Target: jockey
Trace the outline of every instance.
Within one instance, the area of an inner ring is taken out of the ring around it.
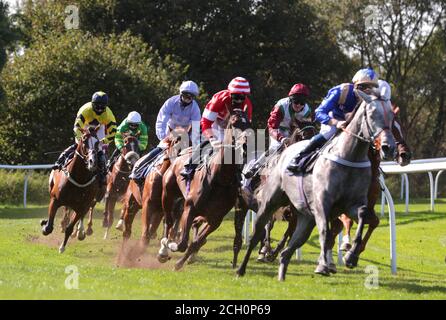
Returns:
[[[66,160],[72,157],[76,149],[78,140],[81,138],[82,134],[81,128],[85,128],[91,125],[102,125],[98,131],[98,137],[103,145],[108,145],[114,138],[116,131],[116,120],[111,110],[108,106],[108,97],[106,93],[100,91],[93,94],[91,102],[84,104],[78,111],[74,126],[75,139],[76,143],[67,148],[59,157],[52,168],[54,170],[58,169],[61,170]],[[103,147],[98,151],[99,182],[101,186],[105,185],[107,172],[105,154]]]
[[[250,86],[248,81],[244,78],[240,77],[235,77],[229,84],[227,89],[217,92],[208,103],[206,106],[201,119],[201,127],[203,135],[207,140],[203,141],[198,148],[195,149],[188,164],[185,165],[185,167],[181,173],[182,176],[188,179],[192,178],[200,157],[201,149],[210,143],[213,145],[223,140],[224,134],[224,130],[231,111],[235,109],[241,109],[247,113],[250,122],[252,118],[252,105],[250,99],[246,96],[250,94]]]
[[[297,173],[300,169],[299,163],[303,155],[308,154],[325,144],[336,132],[338,129],[342,129],[346,127],[345,114],[353,111],[360,100],[359,95],[354,91],[359,90],[371,95],[373,87],[378,87],[378,77],[374,70],[369,68],[359,70],[354,76],[351,83],[342,84],[330,89],[327,95],[316,110],[316,120],[321,123],[321,128],[320,133],[312,138],[307,146],[297,155],[291,161],[287,168],[289,171]]]
[[[172,97],[165,101],[158,114],[156,124],[156,134],[160,142],[157,147],[152,150],[138,161],[134,167],[133,172],[140,168],[155,158],[160,153],[168,147],[163,141],[169,134],[169,132],[178,127],[184,128],[191,133],[192,144],[194,145],[198,144],[199,138],[198,130],[193,130],[195,122],[198,129],[198,124],[201,118],[201,114],[199,106],[195,99],[199,93],[198,85],[193,81],[184,81],[179,88],[179,95],[172,96]]]
[[[141,154],[147,147],[148,143],[148,130],[146,125],[142,121],[141,116],[137,111],[133,111],[128,114],[126,119],[118,126],[114,141],[115,141],[116,148],[111,157],[108,166],[111,169],[116,159],[117,154],[121,152],[121,151],[124,146],[124,139],[123,135],[130,134],[138,139],[138,147]]]
[[[310,92],[308,87],[305,84],[299,83],[294,85],[289,92],[287,97],[277,101],[272,111],[268,120],[268,128],[270,139],[270,145],[269,150],[259,157],[249,170],[245,174],[245,178],[250,178],[255,174],[266,155],[277,151],[288,139],[291,134],[291,128],[294,121],[312,121],[311,113],[311,107],[306,102]]]

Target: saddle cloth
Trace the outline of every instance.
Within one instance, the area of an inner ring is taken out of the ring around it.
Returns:
[[[153,160],[149,161],[141,166],[141,167],[137,166],[144,161],[144,157],[140,158],[135,164],[134,168],[138,168],[135,170],[133,170],[129,177],[132,179],[137,180],[144,180],[151,171],[161,163],[163,162],[165,156],[165,152],[160,152]]]

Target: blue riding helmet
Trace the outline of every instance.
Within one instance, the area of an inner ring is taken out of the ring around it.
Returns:
[[[101,91],[100,91],[93,93],[92,100],[93,110],[98,114],[100,114],[104,112],[108,103],[108,97],[106,93]]]

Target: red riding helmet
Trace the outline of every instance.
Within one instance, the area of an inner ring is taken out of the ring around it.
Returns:
[[[288,96],[297,95],[301,95],[308,96],[310,95],[310,91],[308,87],[306,85],[299,83],[294,85],[293,86],[288,95]]]

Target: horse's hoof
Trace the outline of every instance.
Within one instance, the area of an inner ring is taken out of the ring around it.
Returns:
[[[278,276],[278,280],[282,282],[285,281],[286,269],[286,267],[282,262],[279,266]]]
[[[275,261],[276,257],[276,255],[272,254],[267,254],[265,257],[265,261],[269,263],[271,263]]]
[[[91,228],[87,228],[86,233],[87,236],[91,236],[93,233],[93,229]]]
[[[344,252],[346,252],[350,250],[352,246],[351,245],[349,242],[343,242],[341,245],[340,250]]]
[[[46,236],[52,233],[53,229],[53,227],[48,226],[44,226],[42,229],[42,233],[45,237]]]
[[[241,269],[239,266],[239,268],[236,272],[236,276],[239,277],[243,277],[245,275],[246,271],[245,269]]]
[[[266,254],[259,254],[258,259],[257,257],[257,262],[263,262],[261,263],[266,262],[267,262],[265,255]]]
[[[351,269],[356,267],[358,263],[359,257],[350,251],[349,251],[344,255],[343,260],[343,261],[346,266],[347,267]]]
[[[48,220],[41,219],[43,220],[40,221],[40,225],[43,226],[47,224]]]
[[[159,255],[158,253],[157,258],[157,260],[161,263],[165,263],[171,259],[171,257],[167,255]]]
[[[325,276],[329,276],[330,274],[329,269],[326,265],[322,264],[319,264],[315,270],[314,273],[319,274]]]
[[[79,241],[83,241],[86,237],[86,233],[84,232],[78,232],[77,237],[77,238]]]
[[[337,269],[336,264],[332,263],[330,263],[328,267],[329,272],[333,274],[336,274],[337,273]]]
[[[65,248],[66,247],[62,246],[59,248],[59,252],[60,254],[64,253],[65,249]]]
[[[115,227],[115,229],[122,231],[124,230],[124,220],[122,219],[120,219]]]

